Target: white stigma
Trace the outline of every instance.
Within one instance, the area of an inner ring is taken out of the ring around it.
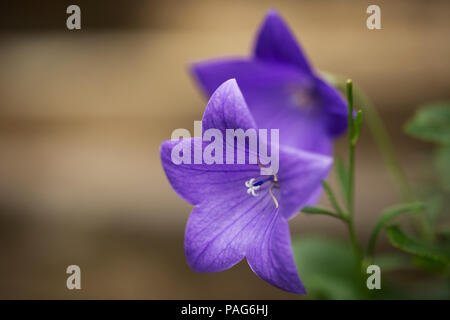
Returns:
[[[259,194],[255,192],[259,189],[260,189],[260,185],[256,186],[253,185],[255,180],[255,178],[251,178],[251,179],[245,182],[245,186],[248,188],[247,193],[252,195],[253,197],[257,197]]]

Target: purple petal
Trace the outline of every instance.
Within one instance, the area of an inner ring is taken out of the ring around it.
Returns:
[[[192,138],[180,140],[163,142],[160,149],[160,154],[163,167],[169,181],[176,192],[184,199],[192,204],[197,204],[208,197],[209,193],[220,192],[224,192],[228,187],[228,183],[239,178],[243,182],[247,181],[240,177],[250,174],[254,176],[260,171],[258,165],[248,165],[226,164],[226,153],[223,149],[223,164],[205,164],[203,160],[200,164],[194,164],[195,145],[200,146],[202,151],[209,142],[202,142],[200,138]],[[244,130],[257,127],[249,111],[235,80],[234,79],[225,82],[214,92],[206,108],[202,121],[202,125],[204,130],[212,128],[222,130],[240,128]],[[190,150],[191,164],[182,163],[176,165],[172,160],[172,152],[174,147],[180,145],[185,146],[184,150]],[[244,147],[236,143],[234,155],[237,156],[237,149]],[[249,149],[245,150],[246,158],[248,158]],[[225,140],[225,133],[223,137]]]
[[[208,97],[224,82],[229,79],[235,78],[242,91],[253,90],[254,94],[258,93],[265,93],[261,90],[280,91],[287,87],[297,85],[309,77],[289,66],[277,63],[270,63],[246,59],[247,58],[225,58],[221,59],[214,59],[198,62],[191,65],[191,71],[194,76],[201,85]]]
[[[289,228],[286,220],[278,214],[266,218],[264,222],[259,224],[256,238],[252,240],[252,244],[247,253],[247,260],[250,267],[260,278],[277,287],[286,291],[305,295],[306,291],[298,275],[296,266],[292,251]]]
[[[315,81],[315,87],[317,92],[317,96],[320,101],[320,104],[324,107],[327,132],[331,135],[335,137],[340,135],[347,130],[348,122],[348,112],[347,103],[342,95],[332,86],[316,76]]]
[[[321,181],[326,178],[331,168],[333,159],[328,156],[317,154],[283,146],[280,146],[280,166],[278,175],[280,188],[280,213],[284,218],[288,219],[295,215],[300,209],[306,205],[310,205],[313,199],[317,200],[319,191],[321,187]]]
[[[266,18],[261,27],[258,35],[254,51],[255,58],[266,61],[273,62],[287,63],[296,66],[303,72],[309,74],[311,73],[311,68],[305,56],[295,38],[293,34],[278,13],[274,10],[270,10],[266,16]]]
[[[313,79],[288,66],[241,59],[232,59],[228,60],[215,60],[194,64],[191,69],[208,95],[215,90],[220,83],[231,77],[235,77],[253,116],[259,128],[280,129],[280,143],[286,145],[324,154],[332,154],[332,142],[326,127],[326,116],[322,111],[324,107],[319,103],[315,103],[316,95],[312,96],[309,104],[300,105],[296,98],[305,85],[309,87],[315,83]]]
[[[319,186],[305,202],[303,206],[315,206],[320,199],[321,196],[323,191],[323,187],[321,186]],[[296,214],[295,212],[294,215]]]
[[[249,197],[243,188],[243,184],[236,184],[236,194],[218,195],[217,199],[211,199],[204,202],[194,208],[188,221],[185,236],[185,251],[189,267],[198,272],[216,272],[226,270],[239,262],[246,256],[249,264],[253,271],[264,280],[277,287],[287,291],[302,294],[305,290],[298,276],[291,248],[290,236],[287,221],[279,214],[269,192],[261,193],[261,197]]]
[[[279,129],[280,135],[280,143],[284,145],[317,153],[328,155],[332,155],[332,140],[329,135],[325,126],[324,119],[324,115],[319,114],[312,110],[298,110],[289,106],[285,106],[278,104],[277,110],[270,115],[269,108],[263,109],[259,112],[255,114],[255,118],[260,128]]]
[[[203,131],[211,128],[218,129],[225,132],[225,129],[237,129],[239,128],[245,130],[252,128],[256,129],[256,125],[244,99],[235,79],[230,79],[220,85],[212,95],[206,107],[202,121]]]
[[[236,182],[244,186],[245,181],[260,174],[260,168],[256,165],[223,164],[177,164],[173,163],[171,156],[173,148],[180,143],[184,145],[190,145],[191,155],[191,159],[194,159],[194,141],[200,141],[200,138],[186,139],[173,141],[169,140],[163,142],[160,148],[160,154],[163,168],[170,183],[173,188],[181,198],[192,204],[197,204],[206,199],[210,198],[211,194],[223,194],[232,191],[236,188]]]
[[[250,245],[255,242],[261,229],[261,225],[277,214],[275,204],[267,191],[259,197],[253,197],[247,194],[244,181],[236,182],[234,192],[228,189],[228,192],[218,193],[194,208],[188,220],[185,236],[185,250],[188,263],[191,268],[199,272],[215,272],[228,269],[243,259]]]

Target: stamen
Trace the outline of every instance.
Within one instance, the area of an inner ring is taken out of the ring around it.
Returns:
[[[251,178],[251,179],[245,182],[245,186],[248,188],[247,193],[252,195],[252,196],[256,197],[259,195],[256,192],[256,190],[260,189],[260,185],[256,185],[254,184],[255,178]]]
[[[275,174],[259,181],[255,182],[256,178],[251,178],[251,179],[245,182],[245,186],[248,188],[247,193],[255,197],[259,196],[259,193],[257,193],[257,189],[258,191],[264,183],[268,182],[272,183],[269,189],[269,192],[277,208],[279,207],[279,204],[276,198],[273,193],[273,188],[278,186],[278,178],[276,174]]]
[[[279,204],[275,196],[274,195],[272,190],[274,186],[274,185],[273,183],[269,189],[269,192],[275,204],[277,209],[279,208]]]
[[[253,184],[253,186],[259,186],[263,184],[268,181],[273,180],[273,176],[270,176],[269,178],[262,180],[258,181],[258,182]]]

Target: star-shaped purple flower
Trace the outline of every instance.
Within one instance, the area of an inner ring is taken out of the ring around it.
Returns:
[[[235,78],[246,100],[258,126],[262,128],[279,128],[281,144],[329,155],[332,153],[332,139],[344,132],[347,127],[347,108],[343,97],[333,88],[319,77],[314,71],[288,27],[275,10],[270,10],[259,31],[251,58],[232,58],[208,61],[193,64],[191,69],[195,77],[206,92],[210,96],[220,84],[229,79]]]
[[[252,270],[261,278],[273,285],[287,291],[301,294],[306,292],[298,274],[291,247],[288,219],[302,207],[327,174],[332,164],[330,157],[285,146],[279,146],[279,168],[276,174],[262,176],[260,164],[175,164],[172,160],[172,150],[181,143],[189,145],[192,158],[194,153],[194,147],[200,137],[163,141],[160,151],[162,164],[169,181],[176,192],[184,199],[195,206],[188,220],[185,235],[185,252],[189,266],[197,272],[216,272],[226,270],[246,258]],[[214,128],[219,130],[225,135],[225,129],[258,129],[234,78],[223,83],[212,95],[206,107],[202,121],[203,131]],[[200,141],[203,148],[209,144],[204,141]]]

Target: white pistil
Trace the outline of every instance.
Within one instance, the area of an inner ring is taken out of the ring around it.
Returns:
[[[280,207],[278,201],[273,193],[273,190],[274,186],[278,187],[278,178],[276,174],[273,175],[273,176],[264,180],[261,180],[255,183],[255,178],[250,179],[245,182],[245,186],[248,188],[246,192],[254,197],[256,197],[260,195],[256,191],[260,189],[261,185],[262,185],[266,182],[270,182],[269,192],[275,204],[276,208]]]
[[[256,186],[253,185],[255,180],[255,178],[251,178],[251,179],[245,182],[245,186],[248,188],[247,193],[252,195],[253,197],[257,197],[259,194],[255,192],[259,189],[260,189],[260,185]]]

